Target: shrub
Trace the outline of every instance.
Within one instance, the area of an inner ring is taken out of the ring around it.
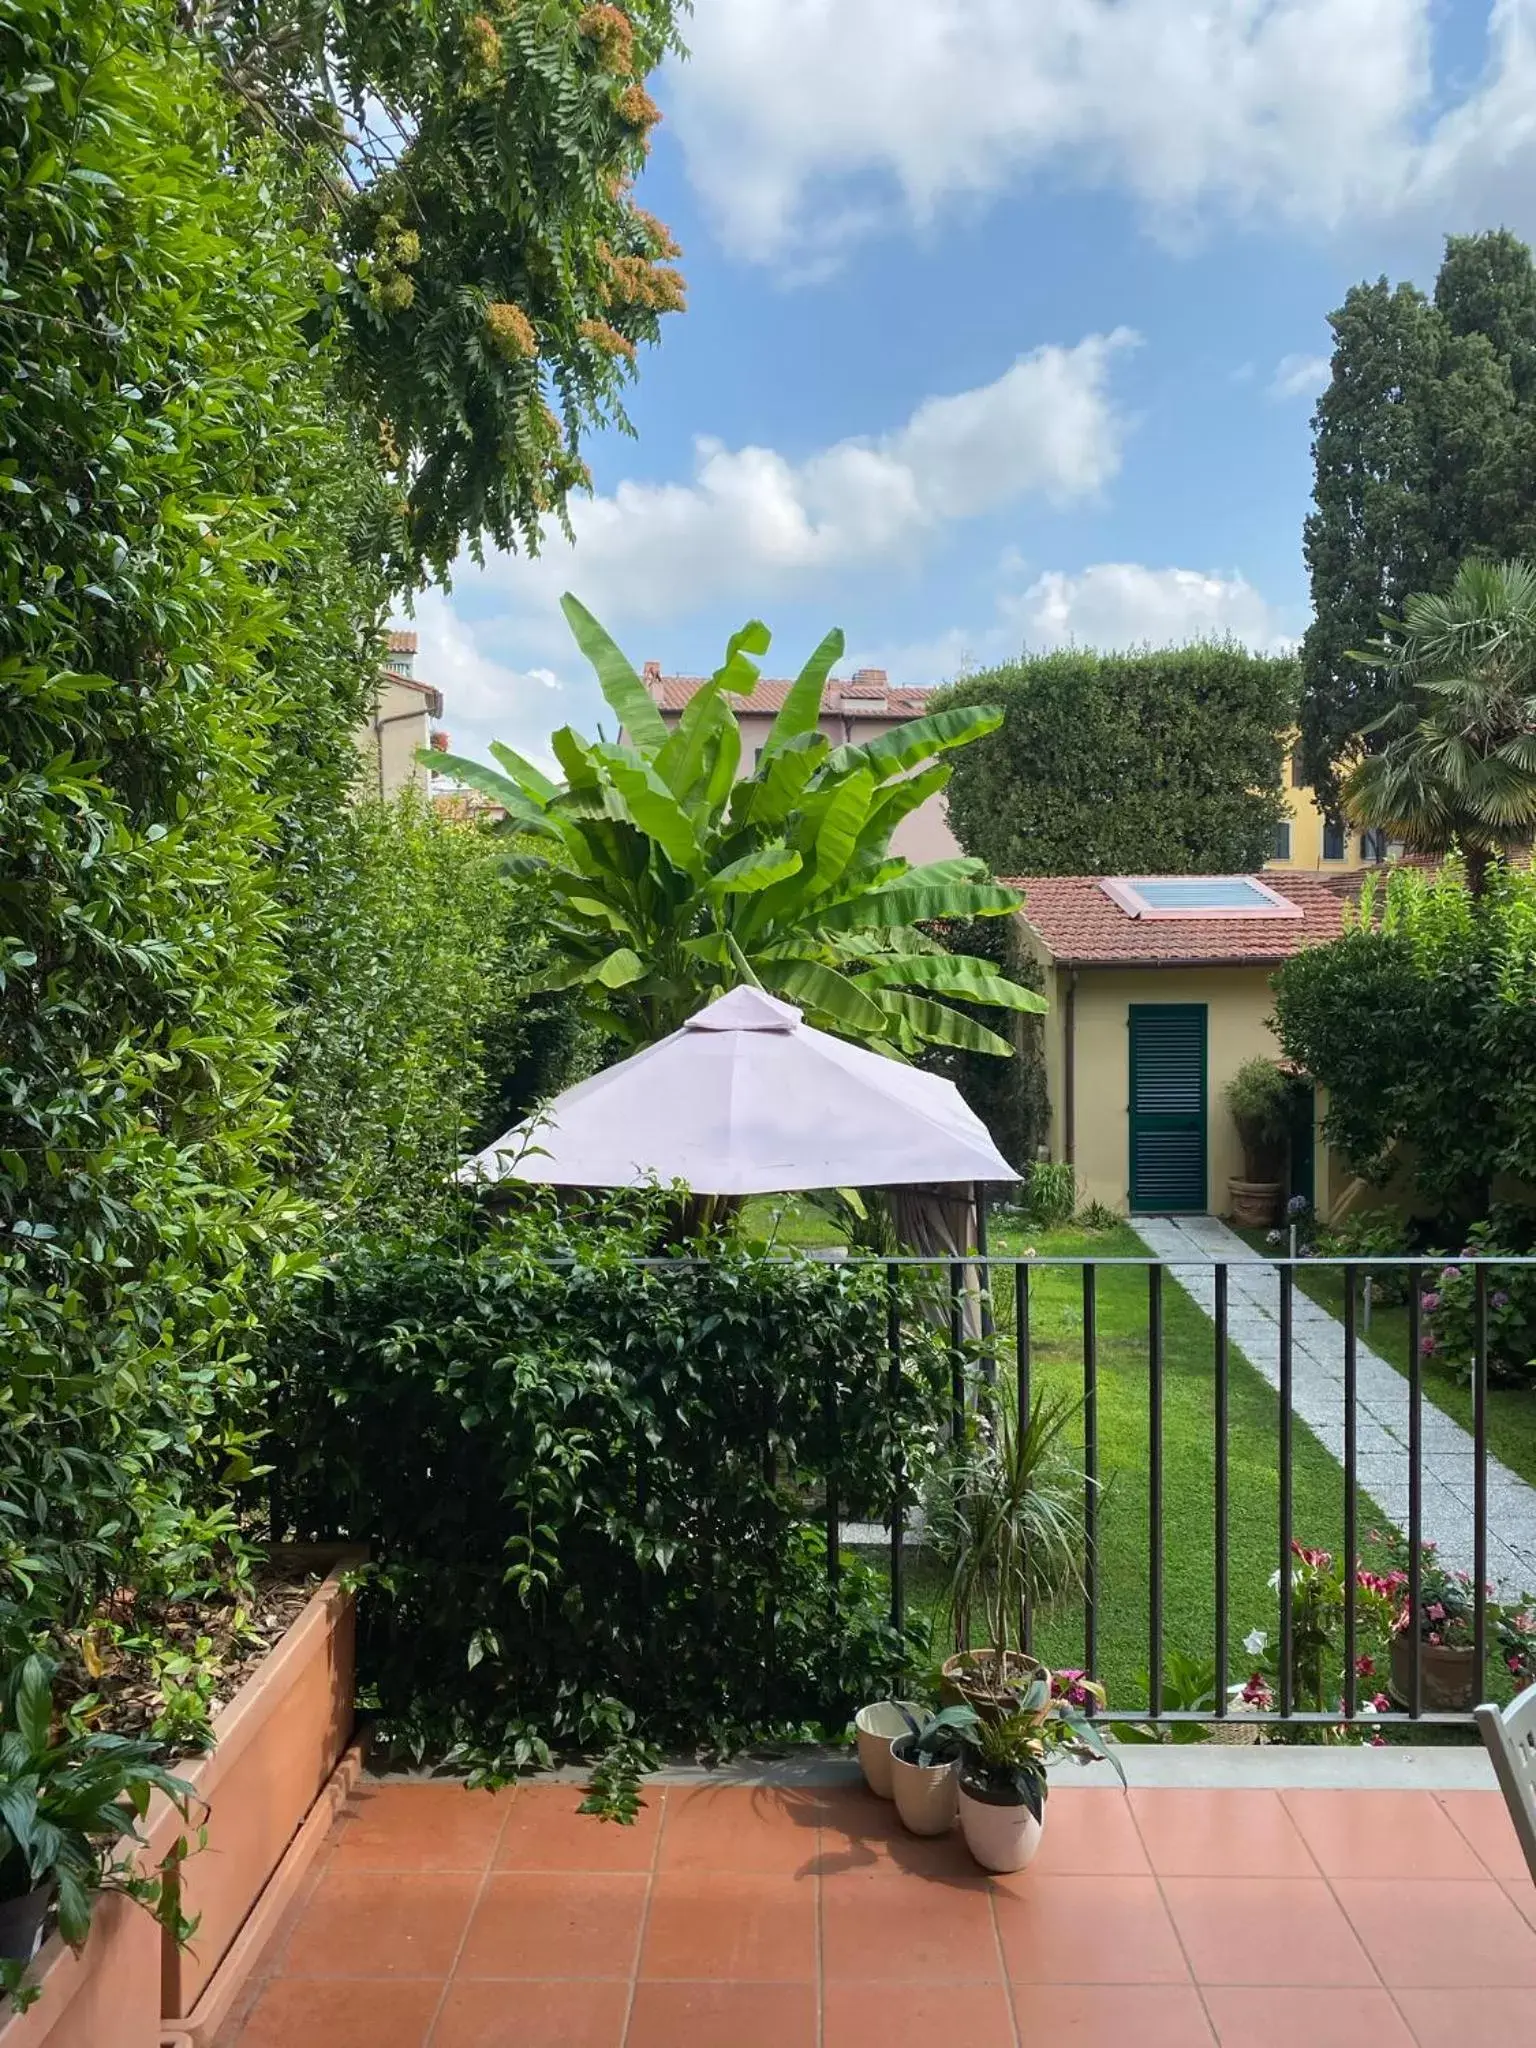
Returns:
[[[1485,1282],[1487,1305],[1488,1370],[1491,1381],[1536,1386],[1536,1268],[1513,1266],[1489,1273]],[[1430,1274],[1421,1301],[1421,1352],[1468,1381],[1474,1375],[1477,1313],[1475,1269],[1451,1263]],[[1497,1243],[1494,1223],[1473,1225],[1463,1257],[1494,1258],[1513,1256],[1508,1246]]]
[[[888,1626],[883,1585],[867,1568],[846,1561],[835,1600],[826,1587],[822,1500],[832,1484],[844,1515],[884,1507],[898,1442],[917,1482],[942,1409],[943,1372],[915,1320],[906,1350],[905,1411],[896,1425],[885,1400],[886,1296],[881,1272],[809,1259],[780,1262],[722,1240],[703,1264],[638,1265],[655,1223],[645,1205],[604,1208],[595,1224],[539,1203],[473,1245],[452,1232],[356,1242],[341,1253],[324,1288],[312,1289],[279,1330],[284,1494],[299,1533],[364,1539],[374,1560],[360,1610],[360,1674],[390,1739],[420,1754],[456,1754],[497,1773],[630,1731],[647,1742],[724,1742],[843,1717],[899,1677],[910,1648]]]
[[[1246,1176],[1259,1183],[1277,1177],[1288,1128],[1292,1083],[1277,1063],[1258,1057],[1243,1063],[1233,1074],[1224,1091],[1225,1100],[1238,1131],[1243,1148]]]
[[[1076,1169],[1070,1162],[1039,1160],[1028,1169],[1025,1192],[1025,1214],[1029,1223],[1041,1229],[1061,1228],[1072,1220],[1078,1205],[1078,1186]]]

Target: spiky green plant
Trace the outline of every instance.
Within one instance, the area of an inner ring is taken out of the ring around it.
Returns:
[[[552,963],[538,990],[582,984],[596,1019],[627,1045],[643,1045],[666,1035],[713,997],[742,982],[760,986],[800,1006],[812,1024],[907,1057],[932,1044],[1009,1055],[1010,1044],[945,999],[1033,1013],[1045,1002],[973,956],[950,953],[919,928],[925,920],[1011,914],[1021,902],[975,859],[947,859],[915,867],[889,850],[894,827],[948,782],[949,766],[937,757],[996,728],[1000,712],[969,706],[910,721],[865,744],[834,747],[819,728],[823,686],[844,645],[840,631],[828,633],[786,696],[752,774],[738,778],[743,743],[732,698],[752,691],[771,636],[756,620],[731,637],[725,660],[670,730],[639,676],[595,618],[570,595],[563,609],[625,736],[616,742],[585,739],[566,726],[550,742],[566,779],[558,784],[508,746],[491,746],[503,774],[457,756],[423,753],[426,765],[450,770],[506,808],[506,829],[520,841],[509,868],[543,873],[560,907],[552,934]]]

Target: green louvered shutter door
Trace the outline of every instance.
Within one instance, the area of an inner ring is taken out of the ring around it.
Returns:
[[[1130,1124],[1130,1193],[1132,1210],[1143,1213],[1204,1212],[1207,1207],[1207,1010],[1205,1005],[1132,1005],[1129,1010]]]

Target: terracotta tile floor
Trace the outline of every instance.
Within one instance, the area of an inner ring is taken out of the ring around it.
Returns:
[[[1536,1896],[1495,1793],[1133,1790],[1058,1785],[1037,1865],[1018,1877],[988,1880],[973,1868],[958,1837],[924,1843],[902,1833],[891,1809],[856,1788],[652,1787],[638,1827],[620,1830],[577,1815],[574,1788],[539,1784],[495,1795],[438,1784],[364,1781],[246,1991],[217,2048],[910,2048],[1361,2048],[1453,2048],[1530,2039],[1536,2002]]]

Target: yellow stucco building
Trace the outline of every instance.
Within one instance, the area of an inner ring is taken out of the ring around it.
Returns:
[[[1043,1021],[1051,1157],[1074,1164],[1083,1198],[1128,1213],[1225,1212],[1228,1181],[1244,1171],[1238,1136],[1224,1101],[1224,1087],[1245,1060],[1282,1056],[1270,1026],[1273,970],[1301,946],[1335,938],[1359,877],[1298,872],[1285,876],[1017,877],[1025,902],[1020,917],[1022,938],[1043,969],[1049,1010]],[[1306,1194],[1325,1215],[1347,1180],[1325,1153],[1315,1093],[1299,1083],[1292,1137],[1292,1193]]]
[[[1351,872],[1386,859],[1389,849],[1383,833],[1362,831],[1341,817],[1331,817],[1321,808],[1311,787],[1298,778],[1298,751],[1293,738],[1285,753],[1283,792],[1289,817],[1277,827],[1273,851],[1264,864],[1265,872]]]

